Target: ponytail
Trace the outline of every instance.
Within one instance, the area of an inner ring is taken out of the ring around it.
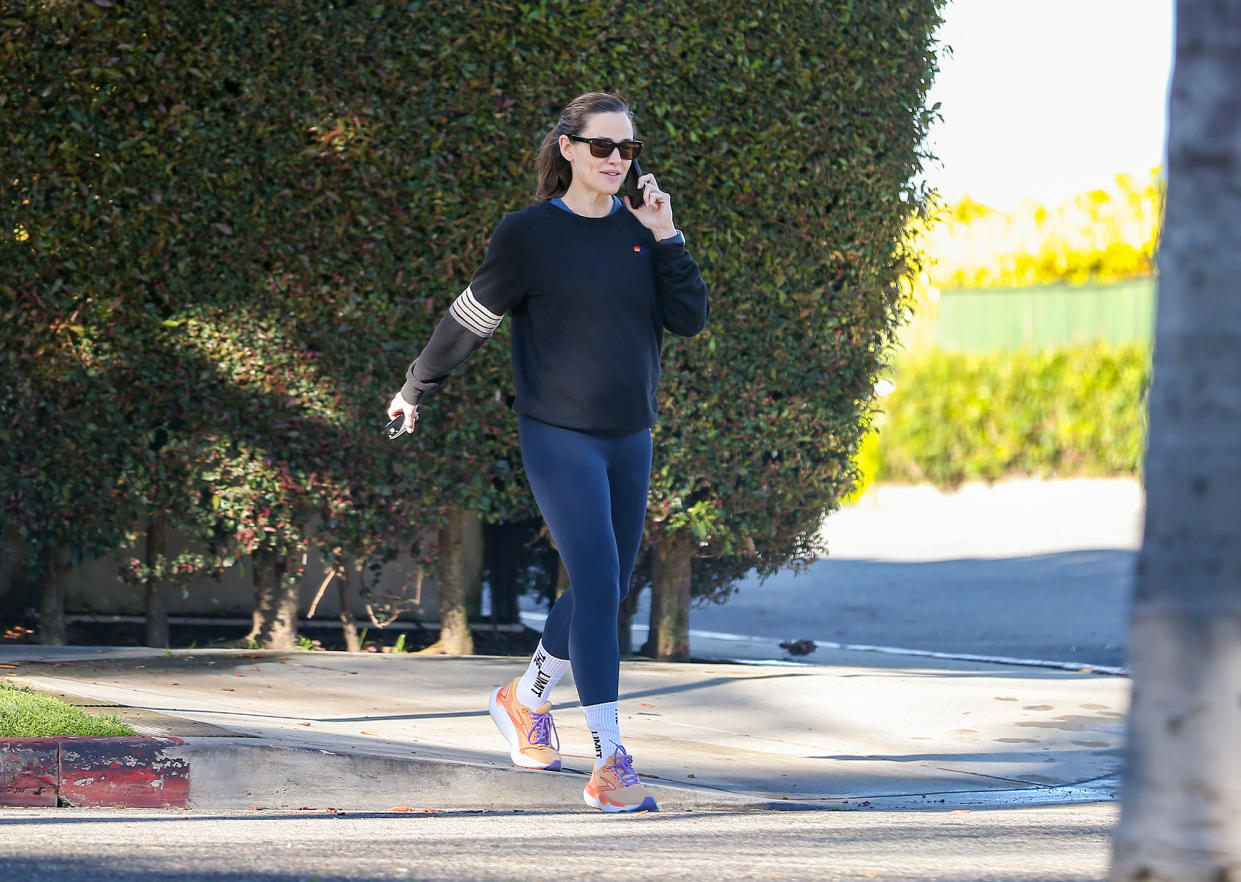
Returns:
[[[563,115],[561,119],[545,136],[538,151],[535,162],[537,181],[536,200],[542,201],[563,195],[567,190],[572,178],[571,164],[561,154],[559,144],[559,136],[570,132],[561,132],[564,121]]]

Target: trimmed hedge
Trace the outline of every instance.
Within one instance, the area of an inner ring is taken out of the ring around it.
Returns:
[[[6,118],[0,289],[4,369],[18,380],[0,391],[0,532],[19,531],[37,551],[58,547],[95,557],[155,520],[207,541],[218,567],[245,553],[295,554],[312,543],[331,556],[377,563],[410,546],[415,525],[436,525],[452,510],[470,509],[492,522],[535,515],[516,445],[507,326],[424,409],[417,434],[394,445],[380,440],[383,412],[408,363],[484,255],[487,235],[503,214],[532,201],[534,150],[566,101],[588,88],[621,91],[633,101],[646,166],[669,191],[714,297],[712,326],[695,340],[669,339],[648,526],[654,539],[693,534],[709,587],[756,563],[766,571],[814,553],[820,517],[848,489],[871,388],[904,310],[897,279],[910,268],[906,230],[927,196],[912,184],[922,164],[921,142],[935,114],[923,101],[936,69],[932,37],[943,0],[788,0],[759,4],[355,2],[28,2],[11,2],[0,38],[0,110]]]
[[[1151,371],[1150,347],[1142,344],[1116,346],[1094,345],[1039,351],[1019,350],[981,354],[964,354],[933,350],[903,358],[897,365],[894,390],[882,401],[874,481],[923,482],[949,487],[971,480],[993,481],[1008,476],[1066,477],[1077,476],[1139,476],[1146,433],[1146,397]]]

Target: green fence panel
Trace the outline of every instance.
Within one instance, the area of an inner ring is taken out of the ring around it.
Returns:
[[[930,327],[919,334],[919,344],[932,343],[944,350],[974,352],[1024,347],[1036,349],[1102,341],[1116,344],[1152,341],[1156,281],[1152,278],[1099,286],[1043,286],[1035,288],[959,290],[942,291],[936,315],[927,316]]]

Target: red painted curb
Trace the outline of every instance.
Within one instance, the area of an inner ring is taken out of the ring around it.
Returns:
[[[14,738],[0,740],[0,806],[24,806],[53,807],[58,804],[59,774],[59,742],[53,738]]]
[[[49,738],[0,739],[0,805],[47,806],[110,806],[152,808],[184,808],[189,800],[189,763],[185,759],[168,755],[168,749],[185,744],[182,739],[170,737],[94,737],[61,736]]]

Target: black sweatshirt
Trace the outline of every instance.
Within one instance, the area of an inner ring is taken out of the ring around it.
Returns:
[[[511,350],[516,392],[513,410],[556,426],[584,430],[633,433],[657,423],[657,389],[664,329],[688,338],[704,328],[709,312],[707,287],[680,237],[660,242],[625,209],[601,218],[584,217],[559,208],[548,201],[505,216],[495,230],[485,258],[465,291],[455,300],[416,360],[410,365],[401,394],[406,401],[417,405],[425,394],[435,390],[491,336],[505,314],[511,312]]]

